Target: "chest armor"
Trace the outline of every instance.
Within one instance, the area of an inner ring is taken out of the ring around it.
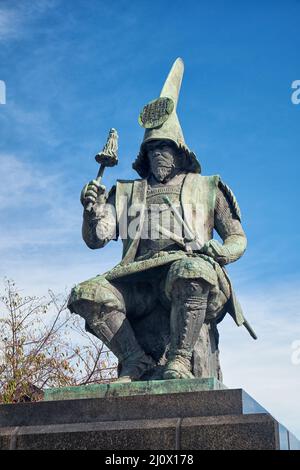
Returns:
[[[146,211],[142,234],[137,255],[142,255],[151,250],[156,252],[162,250],[166,251],[171,250],[177,250],[181,247],[173,241],[169,236],[168,233],[175,234],[177,237],[182,238],[182,228],[179,223],[174,217],[173,213],[169,205],[165,203],[163,199],[166,195],[181,214],[180,196],[182,184],[176,185],[167,185],[155,187],[148,186],[146,197]]]
[[[180,201],[183,212],[184,220],[189,226],[192,232],[196,234],[201,246],[213,237],[214,217],[214,213],[216,193],[220,178],[218,175],[208,176],[204,176],[192,173],[188,173],[183,181],[180,193]],[[139,255],[138,250],[149,251],[145,246],[146,239],[140,240],[140,231],[138,236],[133,238],[127,235],[126,228],[130,222],[130,214],[128,214],[128,208],[131,204],[136,203],[146,208],[147,202],[147,196],[154,195],[153,190],[159,188],[152,188],[149,194],[148,189],[147,179],[130,181],[124,180],[117,180],[115,201],[117,226],[119,235],[123,243],[123,253],[122,263],[125,264],[132,262]],[[157,192],[162,196],[162,191],[173,192],[174,187],[168,186],[161,186]],[[176,250],[180,249],[180,245],[174,244],[172,248]],[[143,228],[144,217],[140,216],[141,226]],[[191,248],[198,250],[197,246]],[[125,230],[119,230],[125,226]],[[143,210],[142,213],[148,216]],[[161,250],[166,248],[157,248]],[[121,233],[125,233],[124,237]],[[155,196],[159,197],[157,193]]]

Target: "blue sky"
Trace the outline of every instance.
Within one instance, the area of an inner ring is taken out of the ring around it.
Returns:
[[[300,384],[300,366],[291,363],[292,343],[300,340],[299,245],[299,222],[297,215],[299,184],[300,106],[291,103],[292,82],[300,78],[299,45],[300,2],[295,0],[283,1],[171,1],[163,0],[141,1],[0,0],[0,79],[6,82],[6,105],[0,105],[0,275],[14,278],[27,293],[45,293],[49,287],[59,292],[116,264],[121,256],[121,244],[113,242],[101,251],[88,250],[81,239],[81,210],[79,196],[82,186],[96,175],[97,167],[93,157],[102,147],[110,127],[118,128],[120,166],[106,171],[104,182],[109,187],[118,178],[136,178],[130,166],[138,151],[143,133],[136,120],[142,106],[159,95],[160,89],[173,61],[179,56],[185,61],[185,73],[178,109],[187,144],[196,152],[205,174],[220,174],[233,190],[240,204],[249,244],[245,257],[228,269],[247,316],[259,335],[259,342],[254,342],[227,318],[221,327],[221,348],[225,382],[228,386],[243,387],[285,424],[300,435],[300,408],[297,402]]]

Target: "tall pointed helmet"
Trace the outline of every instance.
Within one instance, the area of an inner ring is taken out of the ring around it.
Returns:
[[[195,154],[186,146],[183,134],[176,111],[184,69],[184,64],[182,58],[177,58],[172,67],[161,91],[160,97],[148,103],[142,110],[139,116],[139,124],[146,129],[139,154],[132,166],[142,178],[148,176],[149,170],[149,164],[146,152],[146,143],[153,140],[167,140],[173,142],[180,151],[182,156],[185,160],[184,166],[187,171],[197,173],[201,173],[201,168]]]

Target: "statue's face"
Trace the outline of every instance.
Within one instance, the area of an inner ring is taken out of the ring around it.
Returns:
[[[147,145],[147,154],[149,161],[150,171],[159,182],[163,182],[169,178],[174,172],[174,171],[178,166],[178,153],[175,147],[171,142],[162,140],[152,140]]]

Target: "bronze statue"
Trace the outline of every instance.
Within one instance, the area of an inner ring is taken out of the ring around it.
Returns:
[[[174,63],[159,97],[144,107],[138,120],[145,129],[144,138],[133,167],[141,178],[133,181],[118,180],[116,184],[108,193],[98,180],[93,180],[82,189],[81,200],[84,207],[82,232],[85,243],[92,249],[102,248],[110,241],[120,237],[123,242],[123,260],[113,269],[78,285],[71,291],[69,309],[85,318],[87,330],[102,340],[119,360],[119,381],[158,379],[175,379],[212,376],[222,379],[218,355],[218,324],[228,312],[239,326],[243,324],[255,339],[255,334],[245,319],[224,266],[239,259],[246,249],[246,238],[241,223],[240,209],[233,193],[219,176],[202,176],[200,165],[195,154],[186,146],[176,110],[184,67],[180,57]],[[223,241],[223,245],[213,238],[214,228]]]

